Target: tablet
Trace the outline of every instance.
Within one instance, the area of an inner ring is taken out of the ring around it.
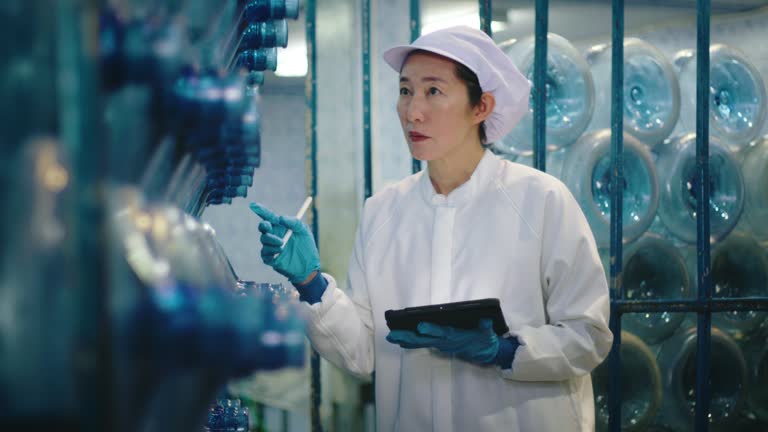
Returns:
[[[481,319],[492,319],[494,332],[500,336],[506,334],[509,330],[502,313],[499,300],[495,298],[483,299],[413,307],[396,310],[385,310],[385,317],[388,327],[392,330],[407,330],[416,331],[418,323],[425,322],[465,329],[477,329]]]

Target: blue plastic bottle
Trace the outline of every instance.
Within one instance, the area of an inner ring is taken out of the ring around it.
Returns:
[[[298,18],[299,12],[299,0],[251,0],[245,5],[243,13],[243,19],[248,23],[262,21],[272,18],[277,19],[285,18],[294,19]]]
[[[764,137],[747,145],[740,156],[742,157],[741,167],[744,178],[746,193],[746,198],[744,210],[744,220],[746,224],[746,229],[757,239],[762,242],[768,241],[768,194],[766,194],[766,185],[768,185],[768,137]]]
[[[695,323],[691,323],[691,327],[683,328],[660,346],[657,356],[658,363],[663,375],[664,396],[658,421],[671,426],[675,430],[693,430],[693,423],[696,401],[696,354],[697,336]],[[709,420],[712,427],[717,428],[726,425],[741,410],[746,392],[747,380],[747,373],[745,357],[741,349],[734,339],[720,329],[713,327],[711,331],[711,351],[709,380],[710,408]]]
[[[735,48],[720,44],[710,46],[710,93],[709,105],[710,109],[709,124],[710,135],[721,139],[722,143],[732,150],[736,151],[759,136],[766,118],[766,91],[762,77],[753,64],[747,59],[746,55]],[[683,104],[679,126],[675,131],[675,135],[696,131],[696,54],[694,50],[685,50],[677,53],[673,61],[680,79]]]
[[[696,166],[696,134],[687,134],[675,138],[658,147],[657,170],[660,176],[661,192],[659,207],[659,217],[668,230],[681,240],[690,244],[696,244],[696,207],[698,188],[698,180]],[[716,241],[726,236],[733,228],[741,216],[744,204],[744,183],[738,163],[724,145],[716,137],[711,137],[709,151],[710,195],[709,206],[711,227],[710,231],[711,241]]]
[[[288,29],[286,20],[278,20],[276,21],[260,22],[249,25],[242,33],[238,51],[261,48],[274,47],[286,47],[288,42]]]
[[[671,241],[660,236],[648,233],[626,246],[623,255],[623,281],[626,300],[678,300],[692,297],[691,282],[685,260]],[[656,344],[671,336],[680,325],[685,317],[685,313],[664,311],[656,313],[632,313],[623,315],[623,328],[637,335],[649,344]]]
[[[554,33],[549,33],[546,78],[546,136],[547,150],[552,151],[570,145],[575,142],[590,122],[594,106],[594,85],[589,67],[582,56],[568,40]],[[533,98],[531,98],[528,112],[514,129],[495,146],[498,150],[516,155],[531,155],[533,150]],[[523,74],[533,83],[534,38],[531,36],[521,40],[513,40],[501,43],[500,47],[515,63]]]
[[[764,248],[754,239],[750,233],[734,231],[724,239],[712,246],[710,271],[712,296],[716,298],[763,297],[768,296],[768,256]],[[761,326],[768,317],[768,312],[762,311],[726,311],[712,314],[712,321],[714,325],[729,333],[742,339],[750,337],[761,330]],[[688,261],[689,270],[693,284],[697,284],[696,273],[696,256],[692,247]]]
[[[579,203],[591,227],[599,247],[607,247],[609,243],[610,207],[612,189],[610,152],[611,140],[611,130],[601,130],[587,133],[568,149],[563,163],[561,176],[563,181],[569,188]],[[645,232],[652,222],[659,202],[659,188],[655,168],[649,150],[629,134],[624,133],[624,181],[621,187],[623,199],[623,237],[625,242],[632,241]]]
[[[623,117],[624,131],[629,133],[642,142],[652,147],[660,143],[670,135],[678,120],[680,109],[680,91],[678,81],[672,66],[662,52],[646,42],[636,38],[625,38],[624,43],[624,81],[623,92],[624,96]],[[589,64],[596,83],[596,98],[595,111],[588,130],[611,128],[611,63],[612,51],[609,43],[591,47],[585,55]]]
[[[645,342],[632,333],[622,331],[620,352],[621,356],[621,378],[622,392],[621,415],[621,430],[643,431],[652,423],[661,404],[662,396],[661,374],[654,354]],[[592,375],[595,398],[596,419],[596,431],[607,431],[609,415],[608,411],[609,363],[605,361],[593,371]]]

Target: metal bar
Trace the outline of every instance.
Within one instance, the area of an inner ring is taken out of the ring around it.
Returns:
[[[420,0],[410,0],[410,41],[413,42],[421,35],[421,21]],[[412,157],[412,174],[421,171],[421,161],[420,161]]]
[[[492,30],[491,26],[492,18],[492,0],[479,0],[480,26],[482,31],[484,31],[488,36],[492,37]]]
[[[76,391],[82,431],[87,432],[113,429],[114,416],[112,362],[112,333],[109,302],[107,263],[104,252],[110,250],[106,233],[106,200],[104,189],[109,179],[104,168],[107,154],[103,144],[101,115],[103,111],[99,93],[99,74],[97,48],[90,43],[98,40],[99,2],[94,0],[64,0],[52,4],[56,11],[54,15],[54,69],[57,85],[57,94],[53,101],[57,102],[58,127],[66,158],[72,161],[70,184],[73,201],[67,210],[67,224],[74,267],[70,281],[78,316],[85,317],[75,329],[77,335],[76,358],[88,360],[74,362]]]
[[[542,171],[546,171],[546,95],[547,44],[548,24],[548,0],[536,0],[535,29],[534,77],[533,93],[534,99],[533,126],[533,159],[534,167]]]
[[[316,0],[305,0],[305,24],[308,64],[308,72],[305,79],[305,85],[307,97],[306,104],[307,104],[305,121],[308,147],[308,166],[307,185],[315,204],[311,209],[311,224],[313,233],[318,249],[320,249],[318,230],[319,230],[319,222],[317,208],[317,195],[318,191],[317,178],[317,72],[316,35]],[[310,347],[310,411],[311,431],[316,432],[323,432],[320,414],[320,407],[322,402],[321,373],[320,355]]]
[[[709,206],[710,190],[709,179],[709,104],[710,58],[709,54],[710,38],[710,0],[697,0],[697,101],[696,124],[696,157],[697,179],[699,186],[697,193],[697,258],[698,280],[698,300],[705,301],[711,299],[710,272],[710,229]],[[697,335],[697,351],[695,425],[695,431],[707,431],[709,426],[709,416],[710,396],[709,381],[711,345],[711,312],[706,310],[698,312]]]
[[[623,232],[622,223],[623,205],[622,197],[623,189],[617,185],[623,185],[623,85],[624,81],[623,68],[624,52],[623,48],[624,30],[624,0],[612,0],[612,72],[611,129],[611,161],[612,169],[611,184],[614,186],[611,191],[610,216],[610,289],[613,300],[623,300],[622,273],[622,245]],[[619,432],[621,428],[621,358],[620,354],[621,334],[621,315],[613,309],[611,315],[610,327],[614,335],[614,340],[610,357],[609,412],[609,430],[613,432]]]
[[[624,300],[614,300],[612,303],[614,309],[621,314],[628,313],[651,312],[703,312],[707,311],[714,312],[721,312],[743,310],[768,311],[768,298],[758,297],[738,298],[740,299],[727,298],[707,300],[702,301],[697,299],[687,300],[652,300],[646,301]]]
[[[371,144],[372,140],[371,121],[371,95],[370,72],[370,0],[363,0],[361,9],[362,17],[362,50],[363,96],[363,143],[364,147],[363,151],[364,165],[364,195],[365,199],[369,198],[372,194],[372,163]]]

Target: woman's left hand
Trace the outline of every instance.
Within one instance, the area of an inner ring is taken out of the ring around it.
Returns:
[[[454,355],[462,359],[473,363],[486,365],[491,364],[505,365],[499,362],[511,364],[511,359],[499,358],[501,351],[508,352],[511,347],[512,355],[519,344],[516,339],[500,339],[494,332],[491,320],[485,319],[480,321],[479,328],[469,330],[437,325],[432,323],[424,322],[418,323],[417,332],[402,330],[392,330],[385,339],[406,349],[423,348],[433,348],[445,353]],[[511,342],[515,347],[507,346]],[[503,349],[499,350],[502,343],[504,345]]]

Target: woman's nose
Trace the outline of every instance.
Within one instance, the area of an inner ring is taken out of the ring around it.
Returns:
[[[413,97],[408,105],[406,109],[406,119],[410,122],[420,122],[424,120],[424,105],[422,100],[418,97]]]

